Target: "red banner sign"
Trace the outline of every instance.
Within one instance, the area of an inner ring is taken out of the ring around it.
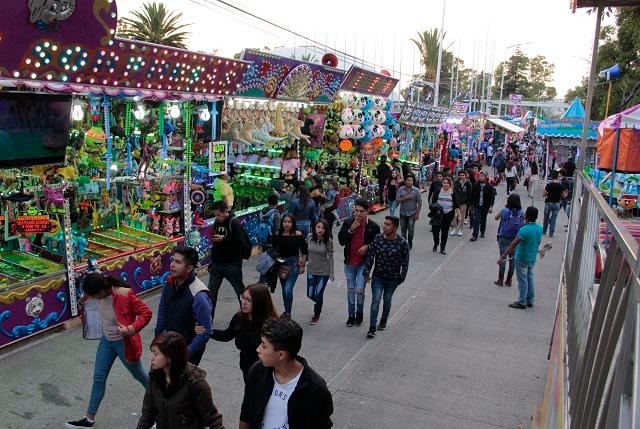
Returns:
[[[26,234],[47,233],[51,231],[52,226],[48,215],[21,215],[17,217],[15,223],[16,231],[22,234]]]

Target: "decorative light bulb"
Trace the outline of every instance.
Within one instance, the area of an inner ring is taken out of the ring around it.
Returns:
[[[210,120],[211,119],[211,115],[207,107],[203,108],[200,114],[200,119],[206,122]]]
[[[174,119],[175,119],[179,118],[181,114],[180,109],[177,105],[173,105],[170,110],[170,117]]]
[[[84,112],[81,104],[79,103],[74,103],[72,110],[72,119],[77,122],[82,121],[84,118]]]
[[[136,120],[140,121],[143,120],[146,115],[146,113],[143,106],[141,105],[139,105],[137,109],[134,111],[134,115],[136,119]]]

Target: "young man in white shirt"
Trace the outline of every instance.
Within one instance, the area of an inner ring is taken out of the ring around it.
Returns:
[[[266,322],[263,328],[261,344],[257,349],[260,361],[255,363],[249,371],[240,416],[239,429],[276,429],[285,428],[326,429],[331,428],[333,424],[330,417],[333,412],[332,397],[324,381],[307,363],[298,353],[301,347],[303,331],[299,324],[287,317],[282,317],[278,319]]]

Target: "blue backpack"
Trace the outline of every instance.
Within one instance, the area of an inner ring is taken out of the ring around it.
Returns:
[[[273,221],[275,213],[277,209],[273,208],[266,213],[260,217],[260,221],[257,228],[257,239],[258,243],[263,244],[270,243],[272,238],[273,226]]]
[[[502,232],[501,236],[506,238],[510,238],[512,239],[516,237],[520,229],[524,224],[524,217],[520,210],[509,210],[509,214],[507,218],[505,218],[502,228]]]

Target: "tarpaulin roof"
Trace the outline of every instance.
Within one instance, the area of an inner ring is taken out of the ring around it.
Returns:
[[[525,132],[526,130],[525,129],[521,127],[504,120],[496,117],[488,117],[487,120],[495,125],[499,127],[515,133]]]
[[[579,120],[547,120],[549,121],[540,122],[536,129],[536,134],[542,137],[565,138],[569,138],[580,139],[582,136],[582,132],[583,122]],[[588,132],[588,140],[597,140],[597,121],[590,121],[590,124]]]
[[[605,128],[610,129],[620,129],[629,128],[640,129],[640,105],[636,105],[624,111],[611,116],[602,121],[598,129],[601,136]]]
[[[577,96],[573,101],[569,107],[562,116],[562,119],[584,119],[585,115],[585,110],[581,102]]]

